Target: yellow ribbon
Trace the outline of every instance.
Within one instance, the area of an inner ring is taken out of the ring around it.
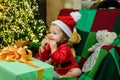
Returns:
[[[38,73],[38,80],[42,80],[42,76],[43,76],[44,69],[39,66],[36,65],[31,62],[33,61],[29,60],[32,58],[32,51],[22,47],[19,47],[19,48],[15,46],[10,46],[12,47],[6,47],[0,50],[0,60],[11,62],[12,61],[16,61],[17,60],[26,64],[35,68],[39,70]]]
[[[38,73],[38,80],[42,80],[42,76],[43,76],[44,69],[40,67],[29,62],[26,62],[26,64],[35,68],[39,70]]]

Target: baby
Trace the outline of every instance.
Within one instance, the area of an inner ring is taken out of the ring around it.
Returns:
[[[71,12],[70,15],[66,16],[59,16],[58,19],[52,22],[50,27],[49,29],[49,33],[47,34],[47,38],[46,38],[42,40],[41,45],[39,49],[39,54],[38,52],[40,59],[41,60],[49,64],[53,65],[55,69],[54,74],[54,78],[69,77],[76,77],[80,75],[81,74],[81,70],[78,65],[78,64],[75,59],[73,55],[70,47],[67,43],[72,34],[73,31],[77,21],[79,20],[81,16],[80,13],[76,12]]]

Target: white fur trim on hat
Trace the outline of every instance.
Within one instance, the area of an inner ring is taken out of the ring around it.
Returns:
[[[52,24],[56,24],[57,25],[66,33],[68,37],[71,37],[72,35],[72,33],[67,25],[60,20],[56,20],[52,22]]]

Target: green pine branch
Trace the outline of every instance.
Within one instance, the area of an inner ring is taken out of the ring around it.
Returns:
[[[39,18],[40,14],[37,8],[39,8],[36,6],[38,6],[36,2],[36,0],[0,0],[0,48],[2,48],[6,46],[13,45],[14,45],[15,41],[19,40],[23,40],[30,41],[39,42],[43,39],[46,32],[46,28],[45,24],[41,18],[40,17]]]

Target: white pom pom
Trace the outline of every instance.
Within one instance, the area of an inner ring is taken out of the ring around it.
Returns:
[[[76,23],[81,17],[81,14],[80,13],[76,11],[77,12],[71,12],[70,14],[73,18]]]

